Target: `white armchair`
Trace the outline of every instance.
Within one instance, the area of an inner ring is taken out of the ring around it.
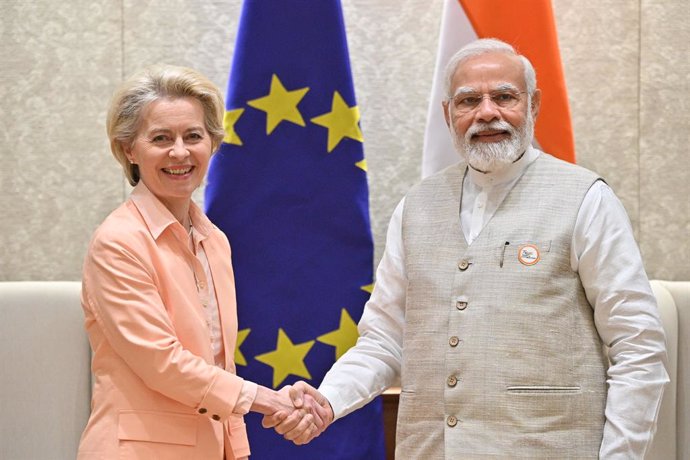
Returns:
[[[88,418],[90,403],[90,350],[83,324],[83,315],[80,303],[81,282],[1,282],[0,287],[0,362],[3,368],[0,374],[0,458],[11,460],[56,459],[75,459],[79,438]]]
[[[651,460],[682,459],[690,459],[690,337],[690,282],[680,282],[653,280],[651,284],[656,297],[666,335],[668,361],[667,368],[671,381],[665,392],[660,411],[656,436],[646,458]]]

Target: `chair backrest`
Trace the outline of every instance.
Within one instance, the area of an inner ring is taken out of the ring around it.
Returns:
[[[56,459],[75,459],[79,440],[89,415],[91,386],[90,363],[90,350],[83,323],[83,315],[80,303],[80,282],[1,282],[0,287],[0,361],[3,367],[0,377],[0,458],[17,460],[45,458]]]
[[[665,392],[660,411],[658,427],[654,442],[646,458],[651,460],[690,459],[690,389],[690,331],[690,282],[652,280],[652,285],[666,334],[668,361],[667,368],[671,381]]]
[[[667,359],[666,367],[671,382],[665,390],[658,418],[657,429],[653,443],[646,455],[646,459],[653,460],[675,459],[677,455],[677,433],[676,412],[677,392],[676,388],[677,376],[678,334],[678,312],[673,297],[663,285],[661,281],[653,280],[651,283],[657,302],[666,337]]]
[[[678,337],[677,360],[676,398],[677,455],[677,459],[690,459],[690,281],[661,281],[662,286],[673,296],[678,315]]]

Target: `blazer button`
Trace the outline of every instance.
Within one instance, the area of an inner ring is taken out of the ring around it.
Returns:
[[[461,311],[466,309],[468,304],[466,301],[457,301],[456,304],[456,308]]]
[[[458,267],[461,271],[465,271],[469,266],[469,262],[466,260],[462,260],[458,263]]]
[[[456,426],[458,421],[456,417],[454,416],[448,416],[447,419],[447,425],[450,427],[454,427]]]
[[[213,414],[211,418],[216,421],[219,421],[220,420],[220,416],[216,414]]]
[[[207,409],[205,408],[199,408],[198,411],[198,413],[203,414],[207,413]]]
[[[456,386],[456,385],[458,381],[456,377],[454,376],[449,376],[447,380],[447,382],[448,386],[452,387]]]
[[[452,336],[449,340],[449,345],[452,347],[456,347],[459,343],[459,338],[456,336]]]

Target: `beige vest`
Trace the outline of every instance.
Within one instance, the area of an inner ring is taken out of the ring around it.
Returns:
[[[402,389],[398,418],[396,459],[436,459],[597,458],[602,437],[606,391],[606,360],[593,320],[593,310],[585,296],[578,274],[570,269],[570,248],[575,220],[584,195],[598,177],[588,171],[543,154],[531,164],[471,246],[464,240],[459,214],[465,165],[455,165],[420,183],[406,197],[402,227],[408,285],[403,346]]]

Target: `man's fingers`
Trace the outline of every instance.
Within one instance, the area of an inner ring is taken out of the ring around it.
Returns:
[[[268,428],[272,427],[287,440],[292,441],[297,445],[306,444],[322,433],[333,420],[333,414],[329,403],[317,390],[305,382],[301,381],[289,387],[284,387],[281,392],[287,391],[291,402],[295,409],[290,414],[281,414],[277,413],[270,416],[266,416],[262,422],[263,426]],[[279,415],[284,418],[278,420]]]
[[[326,424],[326,414],[324,410],[318,405],[313,397],[308,394],[304,396],[304,403],[303,408],[307,410],[312,414],[314,418],[314,422],[316,426],[319,430],[324,429]]]
[[[322,401],[317,404],[314,408],[314,412],[324,421],[326,425],[331,423],[333,418],[333,413],[330,404],[326,399],[322,397]]]
[[[303,440],[309,439],[316,427],[313,422],[313,417],[309,414],[305,414],[299,422],[296,427],[289,431],[284,434],[284,438],[293,442],[298,439]]]
[[[279,424],[274,427],[275,431],[279,434],[284,435],[290,432],[300,425],[300,423],[304,417],[305,413],[302,409],[294,411],[289,415]]]
[[[265,415],[262,420],[262,426],[265,428],[272,428],[280,424],[287,416],[287,412],[279,411],[271,415]]]
[[[293,385],[289,390],[289,395],[291,400],[293,404],[296,408],[301,408],[303,404],[303,397],[304,393],[301,386]]]
[[[317,436],[318,436],[319,432],[315,425],[312,424],[298,436],[294,440],[293,438],[293,443],[297,445],[301,445],[309,443],[312,440]]]

